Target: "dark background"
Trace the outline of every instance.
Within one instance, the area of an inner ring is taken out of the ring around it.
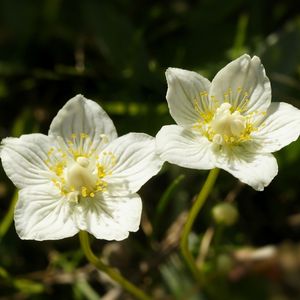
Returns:
[[[0,138],[34,132],[46,133],[52,119],[67,100],[79,93],[98,102],[112,118],[120,135],[133,131],[155,135],[162,125],[174,123],[169,115],[165,99],[167,87],[164,72],[170,66],[194,70],[211,79],[220,68],[243,53],[260,56],[271,81],[274,101],[284,101],[300,108],[300,26],[299,1],[217,0],[195,1],[180,0],[170,1],[119,1],[0,0]],[[184,169],[166,164],[160,174],[148,182],[140,191],[144,205],[144,215],[140,231],[120,243],[93,240],[94,250],[120,269],[124,275],[158,299],[250,299],[292,300],[300,298],[300,176],[300,142],[298,141],[276,153],[279,165],[279,174],[264,192],[256,192],[249,187],[239,184],[237,180],[223,171],[211,196],[197,220],[190,242],[196,256],[204,232],[210,227],[217,231],[203,268],[209,279],[204,290],[199,290],[177,251],[178,240],[187,209],[191,206],[192,200],[201,187],[207,172]],[[127,294],[123,294],[108,280],[87,263],[80,250],[77,237],[53,242],[20,241],[12,225],[0,238],[0,299],[99,299],[99,294],[105,299],[132,299]],[[237,223],[229,228],[214,224],[210,213],[213,206],[223,200],[232,201],[239,211],[240,217]],[[0,224],[9,208],[15,188],[0,169]],[[271,244],[276,254],[257,259],[252,251]],[[170,194],[163,193],[181,175],[179,182]],[[238,250],[248,248],[242,259],[238,258]]]

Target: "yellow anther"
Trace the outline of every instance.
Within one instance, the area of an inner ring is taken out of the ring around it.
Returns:
[[[51,147],[48,152],[47,155],[50,156],[53,154],[54,150],[54,149],[55,148]]]
[[[88,134],[84,133],[81,133],[80,136],[82,139],[88,138],[89,137]]]
[[[81,189],[81,194],[83,197],[87,197],[87,188],[83,186]]]

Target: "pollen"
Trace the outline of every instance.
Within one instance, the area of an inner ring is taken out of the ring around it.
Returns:
[[[82,197],[87,197],[87,187],[83,186],[81,188],[81,193]]]
[[[92,199],[100,192],[105,192],[107,189],[107,183],[104,179],[113,173],[113,168],[116,164],[116,156],[111,152],[95,153],[95,149],[89,149],[85,143],[85,141],[90,140],[87,142],[91,143],[89,135],[84,133],[77,134],[73,133],[70,138],[73,140],[67,141],[69,147],[51,147],[48,151],[45,163],[52,174],[50,178],[55,188],[59,190],[62,195],[70,199],[70,202],[77,203],[82,199]]]
[[[252,132],[257,130],[254,120],[256,116],[263,115],[266,113],[255,111],[247,114],[248,107],[250,99],[249,96],[249,92],[239,85],[238,87],[234,89],[230,87],[226,90],[224,92],[222,96],[224,98],[219,100],[216,96],[210,95],[205,91],[200,92],[198,96],[193,99],[193,106],[199,117],[196,123],[191,127],[196,131],[213,143],[220,145],[235,145],[250,140]]]
[[[214,113],[214,112],[217,107],[217,102],[215,98],[216,97],[210,96],[210,98],[207,91],[201,91],[193,101],[193,105],[195,110],[198,114],[200,118],[201,122],[208,123],[212,120]]]
[[[90,155],[91,149],[90,151],[91,140],[88,134],[83,132],[79,134],[73,133],[72,133],[69,140],[67,141],[68,145],[68,152],[76,159],[79,157],[86,157]]]
[[[213,143],[219,145],[236,145],[242,143],[251,139],[251,133],[257,130],[257,129],[253,121],[254,116],[258,114],[256,112],[246,115],[242,113],[245,109],[248,103],[246,98],[244,97],[245,102],[241,103],[236,107],[233,106],[232,102],[237,102],[232,100],[232,91],[229,89],[223,99],[231,102],[224,102],[217,108],[213,111],[204,111],[199,112],[199,120],[194,124],[193,128],[204,136]]]

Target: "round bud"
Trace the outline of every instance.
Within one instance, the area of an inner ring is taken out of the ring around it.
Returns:
[[[225,202],[224,202],[214,206],[212,210],[212,214],[215,221],[219,224],[223,224],[229,226],[233,225],[237,220],[239,216],[239,214],[237,208],[233,205],[229,203]]]

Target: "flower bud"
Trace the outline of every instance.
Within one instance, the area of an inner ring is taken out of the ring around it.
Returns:
[[[229,226],[233,225],[237,220],[239,216],[239,214],[237,208],[233,205],[229,203],[224,202],[219,204],[218,204],[213,207],[212,212],[213,217],[216,223],[221,224],[225,224],[223,225]]]

